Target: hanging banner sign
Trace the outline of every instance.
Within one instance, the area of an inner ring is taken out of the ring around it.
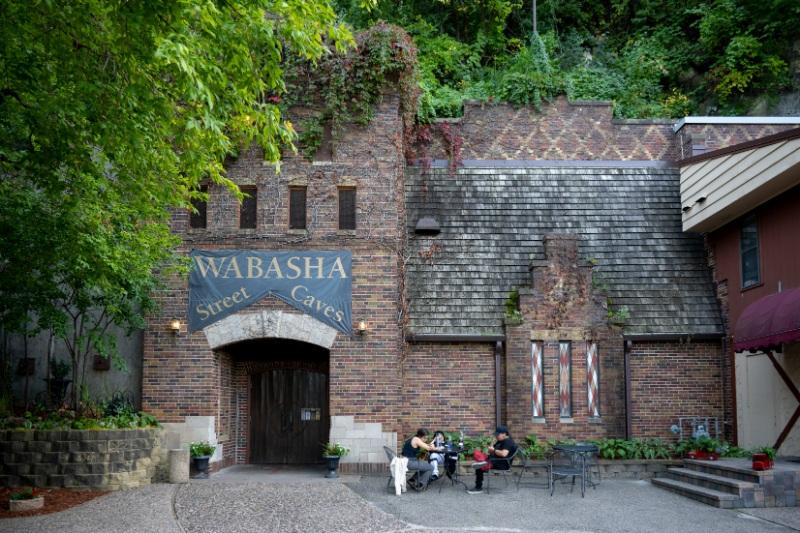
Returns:
[[[190,255],[192,266],[189,278],[189,331],[196,331],[224,318],[270,295],[276,297],[299,310],[348,335],[352,334],[351,300],[352,296],[351,275],[352,254],[348,251],[333,252],[329,251],[238,251],[234,250],[208,251],[193,250]]]

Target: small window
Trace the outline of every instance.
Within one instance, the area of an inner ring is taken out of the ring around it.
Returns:
[[[292,187],[290,190],[290,212],[289,229],[306,229],[306,187]]]
[[[244,195],[244,197],[240,206],[240,218],[239,227],[242,229],[252,229],[256,228],[257,212],[257,188],[254,186],[244,186],[239,188]]]
[[[356,230],[356,190],[353,188],[341,188],[339,191],[339,230]]]
[[[754,286],[760,283],[760,268],[759,253],[758,230],[755,217],[750,217],[744,221],[741,230],[741,258],[742,280],[742,288],[746,288]]]
[[[196,198],[191,200],[191,204],[193,209],[190,213],[190,228],[206,228],[207,224],[207,202]],[[208,194],[208,186],[204,185],[200,187],[200,191],[204,194]]]

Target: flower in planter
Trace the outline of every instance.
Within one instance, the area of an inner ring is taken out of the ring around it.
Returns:
[[[350,450],[338,443],[332,443],[330,442],[323,445],[323,456],[336,457],[343,457],[347,455]]]
[[[213,455],[217,447],[207,441],[191,442],[190,444],[190,453],[191,457],[209,457]]]

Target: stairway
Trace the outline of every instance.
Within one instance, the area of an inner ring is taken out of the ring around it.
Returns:
[[[792,465],[777,463],[773,470],[762,472],[753,471],[749,460],[739,459],[722,459],[718,461],[692,460],[686,459],[681,467],[671,467],[660,477],[652,479],[652,483],[657,486],[710,505],[722,508],[771,507],[796,506],[800,492],[800,469]]]

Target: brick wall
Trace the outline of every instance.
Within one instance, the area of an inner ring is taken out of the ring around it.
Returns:
[[[494,344],[488,343],[416,343],[410,345],[403,366],[403,402],[398,413],[402,417],[403,423],[400,438],[405,439],[419,427],[424,427],[431,431],[439,429],[450,431],[462,430],[467,434],[488,434],[493,430],[495,423],[495,377]]]
[[[453,131],[463,137],[462,159],[513,160],[676,160],[671,120],[613,120],[611,104],[607,102],[569,102],[562,96],[550,103],[543,104],[540,112],[531,106],[519,107],[501,103],[465,103],[463,118],[455,121],[447,121]],[[436,142],[431,156],[438,159],[447,159],[440,142]]]
[[[697,342],[685,343],[663,342],[643,343],[634,343],[629,355],[631,380],[631,410],[632,432],[634,437],[659,437],[663,439],[675,439],[669,430],[672,424],[677,424],[679,416],[714,416],[723,419],[722,367],[722,350],[719,342]]]
[[[520,290],[520,308],[524,323],[516,326],[507,325],[506,372],[507,419],[510,429],[518,436],[532,433],[541,438],[580,439],[624,436],[625,412],[624,397],[623,348],[621,330],[608,326],[605,305],[605,295],[594,290],[591,283],[591,265],[578,261],[578,238],[573,235],[551,235],[545,237],[545,260],[534,262],[532,287]],[[571,345],[571,384],[572,416],[568,419],[559,417],[559,341],[569,341]],[[544,418],[533,420],[531,341],[542,343],[543,349]],[[596,343],[599,356],[599,382],[600,418],[590,417],[588,404],[586,351],[588,341]]]
[[[257,185],[257,228],[239,229],[239,205],[232,193],[222,186],[209,186],[208,225],[206,229],[190,229],[188,212],[175,212],[171,227],[183,240],[182,250],[200,249],[303,250],[350,250],[353,255],[353,320],[368,322],[368,332],[362,337],[347,338],[339,333],[330,351],[330,415],[355,415],[360,422],[380,422],[388,432],[401,427],[396,411],[402,388],[397,358],[403,345],[400,295],[402,290],[401,259],[405,234],[404,220],[402,126],[397,95],[386,94],[369,126],[351,127],[338,142],[331,161],[308,162],[300,155],[285,154],[280,175],[264,162],[259,148],[249,148],[227,166],[228,177],[240,185]],[[161,305],[159,314],[151,318],[144,338],[143,408],[166,422],[182,423],[185,416],[215,416],[217,437],[223,440],[222,463],[246,462],[248,433],[246,420],[247,374],[226,355],[213,353],[203,332],[173,334],[167,326],[172,318],[187,322],[188,290],[186,280],[174,278],[155,296]],[[337,187],[355,187],[357,192],[357,230],[338,231]],[[288,191],[292,185],[307,185],[307,230],[288,230]],[[270,297],[240,312],[245,313],[266,309],[300,312]]]
[[[704,146],[706,151],[712,151],[748,141],[764,137],[790,129],[797,128],[797,124],[685,124],[675,135],[675,143],[678,159],[687,158],[693,156],[692,146]]]

